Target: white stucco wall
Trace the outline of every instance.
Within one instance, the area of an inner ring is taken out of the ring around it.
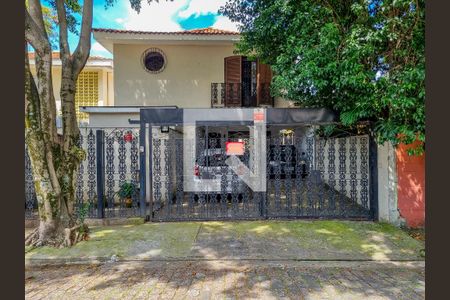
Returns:
[[[114,44],[114,101],[116,106],[151,105],[176,105],[181,108],[210,107],[211,82],[224,82],[224,57],[233,55],[233,45],[159,45],[155,46],[151,45]],[[161,73],[151,74],[144,69],[141,63],[141,54],[150,47],[157,47],[165,53],[167,60],[167,65]]]
[[[391,223],[395,225],[402,225],[402,220],[400,219],[397,202],[397,182],[396,159],[395,149],[392,144],[386,142],[382,145],[378,145],[378,158],[377,156],[378,164],[378,208],[379,220]]]
[[[89,113],[89,123],[86,127],[96,127],[100,128],[105,127],[139,127],[139,124],[130,124],[129,119],[135,120],[139,120],[139,113]]]

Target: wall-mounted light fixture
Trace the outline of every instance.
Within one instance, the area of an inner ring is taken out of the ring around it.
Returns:
[[[160,129],[161,133],[168,133],[169,131],[169,126],[160,126]]]

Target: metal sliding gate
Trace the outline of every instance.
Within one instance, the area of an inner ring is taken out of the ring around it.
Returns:
[[[157,221],[241,219],[282,218],[330,218],[373,219],[376,211],[371,169],[375,168],[371,150],[371,141],[368,135],[358,135],[330,138],[304,134],[298,135],[292,134],[287,136],[267,137],[266,162],[266,175],[267,188],[266,192],[253,192],[225,162],[228,156],[225,149],[227,142],[238,141],[244,143],[244,154],[237,156],[248,168],[251,157],[249,153],[253,145],[252,139],[247,137],[218,137],[204,136],[196,140],[195,166],[190,176],[200,179],[220,179],[220,191],[202,192],[186,192],[183,188],[183,138],[178,135],[152,136],[151,141],[152,150],[149,157],[151,176],[148,180],[151,191],[151,220]]]

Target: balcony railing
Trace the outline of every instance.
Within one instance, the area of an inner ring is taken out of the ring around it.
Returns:
[[[216,108],[225,107],[225,83],[211,83],[211,106],[212,108]],[[236,84],[239,85],[241,84]]]
[[[211,108],[232,107],[254,107],[264,105],[273,106],[273,98],[270,94],[270,84],[260,84],[257,86],[256,84],[236,83],[211,83]]]

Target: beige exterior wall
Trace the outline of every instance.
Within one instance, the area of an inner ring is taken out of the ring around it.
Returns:
[[[114,101],[116,106],[155,105],[176,105],[182,108],[189,108],[210,107],[211,82],[224,82],[224,57],[233,55],[233,45],[156,45],[129,45],[114,44]],[[160,48],[165,54],[167,59],[167,65],[161,73],[151,74],[144,69],[141,63],[141,56],[144,51],[152,47]]]
[[[82,71],[91,72],[98,72],[99,76],[98,85],[99,99],[99,106],[110,106],[115,104],[113,99],[108,99],[108,95],[110,94],[113,89],[113,81],[112,70],[108,68],[94,67],[85,67]],[[60,92],[61,84],[61,66],[53,66],[52,71],[53,91],[58,111],[60,110],[61,104]],[[35,67],[32,63],[30,66],[31,72],[35,77],[36,75]]]
[[[105,106],[114,106],[114,86],[113,73],[112,71],[108,71],[107,74],[107,104],[106,102]]]

